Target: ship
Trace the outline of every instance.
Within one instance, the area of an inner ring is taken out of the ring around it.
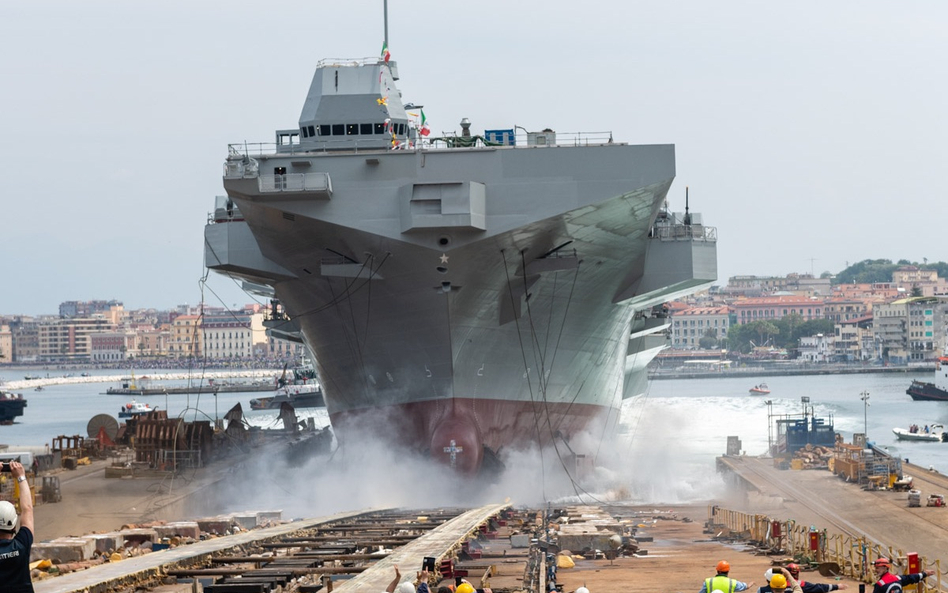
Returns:
[[[913,380],[906,392],[914,401],[948,401],[948,356],[942,356],[935,360],[935,375],[934,382],[926,382]]]
[[[283,372],[277,380],[276,388],[272,396],[251,399],[249,403],[252,410],[280,409],[283,403],[287,403],[296,408],[306,408],[321,407],[325,405],[321,388],[318,382],[316,371],[312,364],[304,360],[300,365],[293,367],[288,376],[286,366],[284,366]]]
[[[480,131],[465,117],[456,131],[432,136],[421,106],[401,101],[398,64],[385,57],[319,61],[295,127],[276,130],[273,144],[229,144],[223,168],[224,196],[218,196],[205,228],[205,266],[243,282],[244,289],[272,301],[266,325],[271,335],[301,341],[313,353],[329,418],[341,447],[371,435],[402,445],[468,476],[503,468],[506,453],[531,447],[564,446],[583,431],[598,439],[616,432],[622,400],[645,392],[647,363],[665,347],[670,326],[666,302],[711,286],[717,275],[716,231],[685,203],[684,212],[673,212],[666,203],[675,174],[675,145],[634,145],[614,140],[612,133],[558,133],[547,127],[498,126]],[[474,86],[458,92],[477,94]]]
[[[10,424],[14,422],[16,418],[22,416],[27,405],[28,401],[20,394],[4,391],[0,391],[0,424]]]

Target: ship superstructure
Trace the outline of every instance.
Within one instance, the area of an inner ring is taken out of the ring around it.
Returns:
[[[296,128],[276,131],[276,145],[231,145],[224,169],[225,196],[221,196],[205,230],[205,264],[277,299],[285,316],[277,315],[267,324],[276,335],[300,337],[314,354],[329,416],[340,443],[369,434],[400,443],[470,474],[493,464],[508,449],[569,439],[583,429],[598,437],[615,427],[622,399],[643,391],[648,361],[664,346],[668,322],[661,303],[708,286],[716,279],[716,236],[697,213],[675,214],[663,209],[675,172],[674,145],[635,146],[613,141],[611,135],[558,135],[550,130],[517,136],[514,129],[489,130],[475,136],[465,119],[460,134],[424,139],[396,90],[397,65],[384,59],[326,60],[318,65]]]

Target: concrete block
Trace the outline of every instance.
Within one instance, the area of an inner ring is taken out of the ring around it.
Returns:
[[[88,539],[80,538],[61,538],[48,542],[34,543],[31,550],[31,562],[36,560],[49,559],[54,561],[58,564],[83,561],[91,558],[95,551],[94,543]]]
[[[282,521],[282,510],[272,510],[268,511],[261,511],[257,512],[258,521],[258,525],[274,522]]]
[[[81,539],[87,539],[93,543],[94,549],[97,553],[102,554],[117,550],[124,546],[124,538],[119,532],[111,532],[110,533],[92,534],[84,536]]]
[[[199,519],[197,522],[201,531],[211,534],[222,535],[228,532],[233,527],[233,520],[228,517],[217,517],[213,518]]]
[[[570,550],[576,552],[593,549],[610,550],[611,546],[610,540],[614,534],[606,532],[592,532],[584,534],[573,534],[567,535],[561,534],[558,538],[558,542],[561,548]]]
[[[512,548],[529,548],[531,541],[531,536],[528,534],[519,534],[515,535],[510,535],[510,543]]]
[[[181,521],[177,522],[173,522],[153,527],[160,539],[167,538],[171,538],[176,536],[187,539],[199,540],[200,536],[200,528],[197,522],[191,521]]]
[[[259,526],[257,513],[236,513],[231,516],[234,523],[244,530],[250,530]]]
[[[146,541],[154,542],[158,539],[158,535],[154,528],[137,528],[133,529],[128,529],[120,531],[119,533],[123,538],[125,547],[137,546]]]

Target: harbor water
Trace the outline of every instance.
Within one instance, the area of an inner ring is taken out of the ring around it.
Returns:
[[[768,445],[768,412],[774,418],[803,412],[802,398],[809,397],[814,415],[834,420],[836,430],[850,443],[853,433],[867,432],[868,439],[902,459],[943,472],[948,471],[948,443],[902,442],[895,439],[892,428],[939,423],[948,425],[948,402],[915,402],[904,392],[913,379],[929,380],[927,373],[766,377],[770,395],[749,395],[749,389],[762,380],[748,377],[651,381],[648,392],[624,403],[617,442],[607,445],[613,449],[596,451],[603,458],[618,459],[627,471],[633,495],[644,500],[675,502],[704,499],[709,481],[720,481],[715,472],[714,458],[724,453],[728,436],[738,436],[747,455],[764,455]],[[117,416],[119,409],[133,398],[104,394],[114,381],[73,385],[49,385],[42,391],[19,390],[30,401],[23,416],[12,425],[0,426],[0,443],[15,447],[46,447],[57,436],[87,435],[87,422],[97,414]],[[189,421],[218,419],[239,402],[249,423],[263,428],[279,426],[276,410],[250,411],[249,400],[267,393],[204,393],[200,394],[147,396],[134,398]],[[325,408],[297,410],[301,418],[313,417],[317,427],[329,424]],[[23,379],[23,371],[3,370],[0,377],[9,382]],[[95,374],[114,376],[118,371],[93,371]],[[868,406],[862,401],[862,393],[869,393]]]
[[[22,394],[28,403],[23,415],[10,425],[0,425],[0,444],[32,450],[47,447],[56,436],[87,436],[87,426],[90,419],[98,414],[109,414],[118,421],[118,414],[124,405],[134,400],[167,411],[169,417],[181,417],[189,422],[199,420],[211,421],[222,418],[235,404],[240,403],[246,420],[249,424],[263,428],[276,428],[282,426],[277,410],[250,410],[249,401],[254,398],[270,396],[271,392],[223,392],[215,395],[206,380],[202,380],[200,371],[181,369],[163,369],[154,373],[160,375],[190,375],[190,380],[152,381],[148,383],[149,387],[190,385],[203,388],[203,393],[136,396],[109,395],[104,392],[110,387],[121,387],[117,381],[94,382],[77,384],[46,385],[41,392],[30,389],[8,389],[6,383],[23,380],[25,375],[34,375],[45,378],[65,375],[63,371],[46,371],[0,370],[3,389]],[[317,427],[328,425],[329,421],[325,408],[302,408],[296,411],[301,420],[312,416]],[[92,376],[129,376],[128,372],[113,370],[89,370]],[[268,379],[275,378],[275,373],[262,373]],[[80,371],[70,371],[74,376]]]

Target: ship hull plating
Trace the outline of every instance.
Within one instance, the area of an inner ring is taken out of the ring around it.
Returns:
[[[331,179],[332,190],[316,194],[259,192],[263,182],[243,177],[225,178],[225,186],[243,217],[231,234],[209,225],[207,266],[272,287],[315,356],[328,411],[340,441],[366,438],[367,430],[403,443],[470,474],[478,469],[483,447],[495,454],[526,445],[545,445],[587,430],[599,438],[617,422],[633,314],[663,301],[661,291],[638,295],[633,288],[641,284],[650,229],[674,176],[674,149],[670,146],[605,146],[258,156],[261,170],[319,172]]]

